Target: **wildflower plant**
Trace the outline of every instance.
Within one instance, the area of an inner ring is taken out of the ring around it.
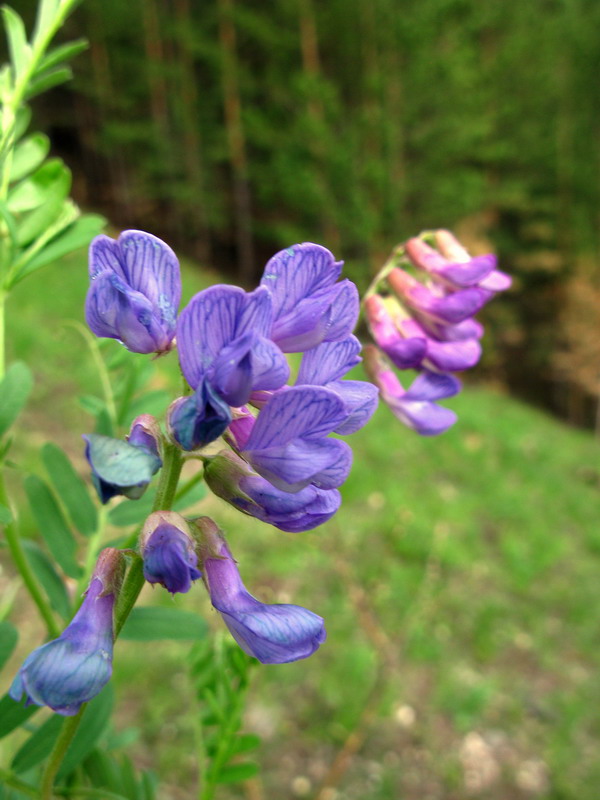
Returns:
[[[436,403],[457,393],[461,386],[452,373],[472,367],[480,356],[481,327],[472,316],[509,282],[490,256],[471,258],[445,230],[413,239],[393,254],[364,299],[366,315],[376,345],[368,348],[364,362],[372,382],[347,377],[362,360],[362,345],[353,333],[360,311],[359,293],[329,249],[313,243],[295,244],[271,257],[254,291],[221,284],[200,291],[181,309],[181,278],[178,259],[171,247],[149,232],[126,229],[116,239],[101,233],[103,218],[82,214],[69,198],[70,174],[62,161],[47,158],[50,143],[40,134],[27,134],[27,99],[69,77],[65,62],[85,46],[80,41],[50,49],[52,38],[76,4],[76,0],[41,0],[31,42],[17,13],[3,8],[11,59],[0,75],[1,124],[0,135],[0,433],[1,437],[0,514],[7,549],[46,628],[48,639],[25,658],[0,705],[0,736],[34,726],[1,778],[18,796],[78,796],[78,787],[94,796],[124,796],[134,783],[138,797],[156,797],[155,780],[147,773],[132,778],[129,762],[102,755],[96,747],[109,722],[112,700],[110,686],[116,638],[141,625],[147,639],[158,638],[154,629],[189,630],[198,643],[194,659],[199,697],[212,711],[205,724],[214,728],[200,763],[200,798],[212,798],[219,783],[251,776],[257,767],[238,755],[257,746],[240,733],[244,698],[251,664],[281,664],[311,657],[326,641],[325,621],[317,613],[294,604],[269,604],[252,595],[218,520],[184,514],[202,495],[201,483],[236,510],[286,532],[301,533],[325,524],[341,507],[340,489],[352,467],[352,450],[346,439],[369,422],[380,396],[402,422],[423,435],[439,434],[455,421],[454,413]],[[102,374],[105,397],[86,405],[95,417],[94,431],[83,431],[81,446],[90,470],[85,480],[58,446],[46,444],[41,452],[51,483],[11,462],[9,432],[33,387],[30,369],[19,361],[4,369],[4,309],[13,287],[59,257],[89,244],[89,291],[85,300],[86,340]],[[202,583],[232,640],[213,647],[199,614],[157,606],[134,608],[145,582],[174,594],[195,592]],[[159,369],[164,358],[178,359],[183,381],[180,397],[165,399],[155,416],[144,406],[150,396],[138,393],[148,372]],[[40,533],[40,544],[21,537],[14,482],[5,481],[9,463],[19,477]],[[4,621],[1,654],[8,657],[18,638],[13,626]],[[122,345],[107,367],[100,341],[115,339]],[[416,369],[420,373],[405,391],[394,369]],[[55,712],[38,726],[28,720],[43,706]],[[181,481],[184,461],[196,466],[193,476]],[[296,353],[300,368],[293,375],[287,355]]]

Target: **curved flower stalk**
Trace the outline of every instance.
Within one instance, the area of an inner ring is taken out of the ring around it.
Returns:
[[[151,514],[146,520],[140,539],[140,552],[142,556],[144,578],[151,584],[159,583],[171,593],[186,593],[190,590],[192,582],[200,578],[201,574],[197,567],[198,562],[195,544],[186,521],[177,512],[167,511],[159,511]]]
[[[39,647],[27,657],[9,690],[10,696],[17,701],[26,695],[26,704],[46,705],[59,714],[69,716],[76,715],[83,703],[87,702],[97,695],[110,679],[112,672],[113,638],[113,609],[123,580],[124,565],[121,552],[113,548],[105,548],[99,557],[83,602],[72,621],[59,638]]]
[[[483,327],[473,317],[496,293],[511,287],[511,278],[497,269],[495,255],[472,257],[449,231],[441,230],[411,240],[397,250],[374,283],[378,290],[385,293],[370,292],[365,300],[365,311],[373,339],[384,355],[400,370],[418,369],[422,373],[406,392],[390,366],[372,351],[367,358],[365,366],[371,379],[380,389],[382,398],[396,416],[408,426],[422,435],[435,435],[443,432],[456,421],[456,415],[432,402],[457,394],[461,385],[449,374],[473,368],[481,358]],[[411,270],[424,278],[422,283],[406,270]],[[426,239],[431,240],[436,247],[431,246]]]
[[[85,313],[87,324],[97,336],[118,339],[132,352],[147,354],[165,352],[170,349],[175,332],[176,318],[181,296],[180,264],[171,248],[157,237],[142,231],[128,230],[121,233],[116,241],[105,235],[97,236],[90,245],[89,266],[91,285],[86,298]]]
[[[212,605],[220,614],[235,640],[246,653],[265,664],[282,664],[306,658],[313,654],[326,639],[323,618],[299,606],[287,604],[264,604],[251,595],[245,588],[232,555],[219,529],[211,519],[203,517],[195,521],[201,537],[200,549],[204,582],[209,593]]]
[[[123,495],[131,499],[137,499],[142,496],[154,474],[162,467],[162,461],[159,454],[160,430],[156,421],[151,415],[140,415],[132,424],[127,441],[95,434],[83,434],[86,445],[85,455],[92,469],[92,480],[103,505],[116,495]]]

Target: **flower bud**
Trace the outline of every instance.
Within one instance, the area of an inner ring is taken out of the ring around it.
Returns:
[[[159,583],[173,594],[189,592],[191,582],[201,577],[201,573],[197,568],[197,559],[195,544],[186,521],[177,513],[170,511],[156,511],[146,519],[140,539],[140,550],[143,560],[143,570],[145,579],[152,584]]]
[[[158,424],[150,415],[143,415],[134,421],[127,441],[95,434],[83,435],[86,445],[85,455],[92,469],[92,480],[102,503],[106,503],[115,495],[123,495],[131,499],[137,499],[142,496],[154,474],[163,466],[158,447],[160,432]]]
[[[112,672],[113,634],[113,610],[122,582],[125,568],[121,551],[114,548],[106,548],[100,554],[83,602],[72,621],[60,637],[38,648],[27,657],[9,690],[10,696],[18,702],[25,693],[27,704],[47,705],[56,712],[65,716],[75,715],[83,704],[97,695],[109,680]]]
[[[174,442],[185,451],[190,451],[202,448],[216,440],[224,433],[231,421],[232,417],[230,407],[214,390],[208,381],[203,380],[192,396],[179,398],[172,403],[167,411],[167,426],[169,434]]]

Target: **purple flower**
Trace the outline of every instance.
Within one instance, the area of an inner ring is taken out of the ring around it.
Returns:
[[[266,287],[273,298],[273,322],[270,336],[283,352],[300,352],[308,350],[323,342],[338,341],[347,337],[355,327],[359,310],[358,292],[354,284],[348,280],[338,281],[344,262],[336,262],[330,251],[316,244],[305,243],[295,245],[279,252],[268,261],[260,285]]]
[[[295,661],[312,655],[325,640],[326,634],[322,618],[310,611],[297,605],[281,604],[264,604],[250,594],[242,582],[236,564],[226,543],[214,522],[207,518],[200,518],[196,523],[202,534],[201,550],[203,579],[208,590],[213,607],[219,612],[235,640],[247,654],[266,664],[277,664]]]
[[[102,503],[106,503],[115,495],[123,495],[131,499],[137,499],[142,496],[154,474],[161,468],[162,464],[158,449],[158,439],[160,435],[158,424],[150,415],[143,415],[134,421],[127,441],[95,434],[83,435],[86,444],[85,455],[92,469],[92,480]]]
[[[472,287],[448,293],[436,293],[431,289],[427,288],[401,269],[395,267],[388,276],[388,283],[401,302],[413,310],[417,315],[431,318],[438,323],[454,325],[462,322],[479,311],[489,299],[488,293],[482,289],[476,287]]]
[[[113,609],[120,586],[124,569],[120,551],[108,547],[101,553],[84,600],[72,621],[59,638],[36,649],[27,657],[9,690],[10,696],[18,702],[25,693],[27,704],[46,705],[59,714],[66,716],[75,715],[83,704],[97,695],[110,679],[112,671],[113,637]]]
[[[461,247],[461,258],[449,260],[436,250],[428,245],[423,239],[416,237],[407,241],[405,246],[406,252],[415,265],[425,270],[435,279],[449,285],[453,289],[458,289],[481,285],[482,281],[495,270],[497,261],[496,256],[492,254],[472,257]],[[439,234],[449,232],[438,232],[436,238],[439,243]]]
[[[195,550],[195,543],[189,531],[188,525],[180,515],[169,511],[157,511],[150,515],[145,522],[140,541],[140,549],[143,559],[143,571],[145,579],[152,584],[159,583],[172,594],[188,592],[193,581],[201,577],[201,573],[197,568],[197,556]]]
[[[297,386],[277,393],[269,400],[259,414],[241,454],[254,468],[258,473],[284,492],[296,492],[311,484],[322,489],[333,489],[341,485],[349,473],[352,457],[351,450],[345,442],[326,438],[328,434],[340,427],[348,418],[345,403],[336,392],[317,386]]]
[[[450,372],[463,371],[472,367],[477,364],[481,356],[482,348],[477,338],[462,339],[455,341],[443,341],[428,335],[423,326],[417,320],[405,319],[398,322],[398,327],[402,334],[407,337],[407,341],[411,341],[415,338],[426,342],[426,351],[423,361],[423,365],[440,372]]]
[[[360,355],[361,344],[355,336],[351,335],[342,341],[323,343],[304,354],[299,370],[296,386],[313,385],[322,386],[336,393],[344,402],[346,417],[334,430],[335,433],[346,435],[356,432],[369,421],[376,409],[378,400],[378,389],[369,382],[354,380],[340,380],[344,375],[361,361]]]
[[[453,376],[426,371],[418,375],[409,389],[405,390],[394,372],[384,361],[375,347],[368,345],[365,349],[365,369],[379,389],[382,400],[405,425],[423,436],[432,436],[442,433],[455,423],[457,418],[454,412],[438,405],[433,401],[454,396],[460,391],[460,382]]]
[[[167,427],[172,438],[183,450],[189,451],[202,448],[219,438],[226,430],[232,419],[232,413],[228,404],[220,398],[208,381],[204,378],[192,396],[179,398],[172,403],[167,412]]]
[[[468,252],[460,243],[453,234],[446,230],[438,230],[435,234],[435,242],[442,256],[450,262],[455,262],[455,266],[461,268],[463,264],[477,261],[477,259],[472,259]],[[492,269],[486,275],[481,277],[477,284],[482,289],[494,293],[510,288],[512,281],[510,276],[496,268],[496,261],[493,255],[477,257],[480,259],[491,259]]]
[[[424,336],[405,338],[401,333],[391,315],[386,308],[383,298],[375,294],[368,297],[365,301],[365,311],[371,334],[377,345],[399,369],[411,369],[420,367],[427,350],[427,340]]]
[[[205,481],[213,492],[239,510],[262,521],[288,532],[299,532],[313,529],[324,523],[335,514],[341,503],[341,496],[337,489],[324,490],[310,485],[295,493],[284,492],[274,486],[255,472],[238,456],[230,451],[223,451],[214,457],[210,458],[205,466]]]
[[[90,245],[89,273],[92,282],[86,298],[85,313],[87,324],[97,336],[119,339],[130,351],[140,353],[164,352],[170,349],[175,332],[176,318],[181,295],[179,263],[171,248],[155,236],[141,231],[129,230],[123,232],[116,241],[105,235],[97,236]]]
[[[272,301],[269,292],[262,287],[249,294],[237,287],[217,285],[198,293],[182,311],[177,323],[177,338],[181,368],[188,383],[195,389],[205,381],[209,383],[216,394],[231,406],[238,407],[247,402],[252,391],[260,389],[278,389],[287,381],[289,370],[285,357],[274,343],[268,338],[272,322]]]

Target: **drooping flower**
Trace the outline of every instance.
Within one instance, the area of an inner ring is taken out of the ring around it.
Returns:
[[[341,503],[341,495],[337,489],[324,490],[310,485],[295,493],[284,492],[274,486],[267,480],[259,475],[242,459],[233,452],[225,450],[207,460],[204,472],[206,483],[214,493],[241,511],[262,521],[288,532],[299,532],[314,529],[328,520],[337,512]]]
[[[345,442],[327,438],[328,434],[339,428],[349,417],[344,401],[335,391],[318,386],[296,386],[274,394],[259,413],[241,453],[256,471],[283,492],[297,492],[310,484],[322,489],[338,488],[348,476],[352,459],[352,451]]]
[[[176,318],[181,296],[181,286],[179,264],[175,254],[167,244],[151,234],[135,230],[129,230],[121,233],[116,241],[105,235],[97,236],[91,243],[89,269],[91,285],[86,298],[85,313],[87,324],[97,336],[118,339],[131,351],[139,353],[161,353],[170,349],[175,332]]]
[[[159,454],[158,443],[160,435],[158,424],[151,415],[142,415],[134,421],[127,441],[96,434],[83,435],[86,445],[85,455],[92,469],[92,480],[102,503],[106,503],[115,495],[123,495],[131,499],[138,499],[144,492],[153,476],[163,464]]]
[[[294,661],[311,656],[326,639],[323,618],[298,605],[282,604],[264,604],[251,595],[244,586],[235,562],[227,545],[215,523],[206,516],[195,521],[202,537],[200,547],[203,577],[213,606],[219,612],[235,640],[247,654],[266,664],[280,664]]]
[[[435,401],[455,396],[460,390],[462,384],[451,375],[437,373],[425,370],[418,375],[408,390],[405,390],[395,373],[386,362],[374,346],[367,346],[364,351],[365,369],[380,391],[381,398],[403,424],[424,436],[438,435],[446,430],[456,422],[457,417],[454,411],[438,405]]]
[[[194,540],[184,519],[177,512],[167,511],[158,511],[151,514],[145,522],[140,539],[140,550],[143,560],[143,571],[145,579],[152,584],[159,583],[173,594],[188,592],[193,581],[201,577],[201,573],[197,568],[197,558]]]
[[[355,327],[359,310],[359,301],[356,286],[349,280],[338,281],[344,262],[336,262],[331,252],[324,247],[311,243],[296,244],[279,252],[268,261],[260,285],[267,288],[273,299],[273,323],[270,336],[283,352],[300,352],[308,350],[323,342],[338,341],[346,338]]]
[[[84,600],[72,621],[60,637],[34,650],[26,659],[9,689],[10,696],[18,702],[25,693],[27,704],[46,705],[59,714],[66,716],[76,715],[82,704],[94,698],[109,681],[112,671],[113,637],[113,610],[123,577],[124,567],[121,552],[113,548],[106,548],[100,555]]]
[[[351,380],[342,380],[344,375],[361,361],[359,354],[361,350],[361,344],[353,334],[340,342],[325,342],[303,354],[295,386],[309,385],[322,386],[336,393],[344,402],[346,417],[333,431],[342,435],[354,433],[364,426],[372,416],[376,409],[378,400],[378,392],[376,387],[367,381]]]

